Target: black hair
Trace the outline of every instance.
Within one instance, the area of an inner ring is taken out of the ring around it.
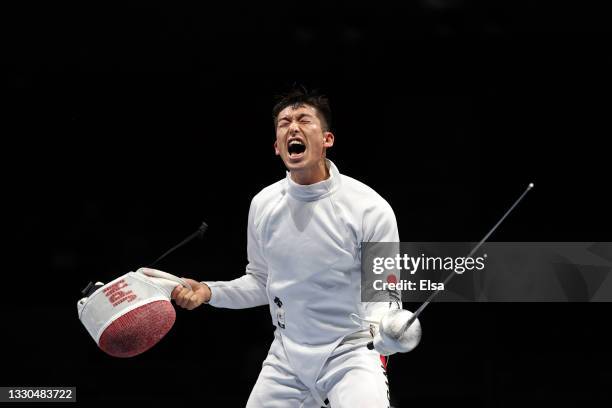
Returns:
[[[315,90],[309,91],[304,86],[295,87],[285,94],[278,96],[277,101],[272,110],[274,123],[276,128],[278,115],[282,110],[290,106],[294,109],[296,109],[301,106],[307,105],[315,108],[322,123],[322,127],[324,131],[329,131],[331,124],[331,110],[328,98],[324,95]]]

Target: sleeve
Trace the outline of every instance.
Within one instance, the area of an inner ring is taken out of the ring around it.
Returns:
[[[387,252],[386,256],[394,257],[398,253],[400,248],[399,239],[399,234],[395,215],[391,207],[386,201],[381,198],[382,202],[372,207],[364,214],[363,225],[363,240],[367,242],[376,242],[385,243],[380,246],[382,251]],[[384,292],[378,292],[367,296],[374,301],[367,302],[363,302],[364,314],[366,319],[375,321],[379,321],[386,312],[392,309],[402,309],[401,295],[400,291],[389,291]],[[399,271],[387,271],[384,276],[385,281],[390,275],[394,275],[397,282],[400,277]]]
[[[209,302],[211,306],[222,308],[239,309],[254,307],[268,304],[268,299],[266,291],[266,286],[268,271],[266,262],[263,255],[259,237],[257,232],[255,199],[253,200],[249,209],[247,239],[247,251],[248,263],[246,267],[246,273],[242,277],[229,281],[202,282],[210,287],[211,291],[211,298]]]

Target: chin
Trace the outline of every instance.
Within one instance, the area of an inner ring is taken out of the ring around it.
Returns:
[[[294,171],[294,170],[298,171],[303,169],[309,167],[308,161],[303,159],[298,161],[293,161],[289,159],[284,159],[286,160],[283,160],[286,167],[289,171]]]

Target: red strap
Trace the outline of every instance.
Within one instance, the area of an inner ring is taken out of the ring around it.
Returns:
[[[380,355],[380,359],[383,366],[386,372],[387,368],[387,357],[382,355]]]

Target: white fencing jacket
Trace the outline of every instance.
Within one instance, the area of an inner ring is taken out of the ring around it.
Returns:
[[[281,333],[283,345],[290,364],[306,386],[313,386],[328,356],[347,336],[364,333],[364,327],[356,325],[349,315],[353,313],[366,318],[377,316],[392,307],[401,307],[400,303],[363,303],[360,296],[361,268],[361,241],[399,242],[396,220],[390,205],[372,189],[355,179],[342,175],[331,161],[327,160],[330,175],[329,179],[310,185],[299,185],[292,180],[288,171],[286,178],[263,189],[252,199],[248,219],[247,267],[245,276],[229,281],[203,282],[210,286],[212,294],[209,304],[216,307],[238,309],[268,304],[273,323]]]

